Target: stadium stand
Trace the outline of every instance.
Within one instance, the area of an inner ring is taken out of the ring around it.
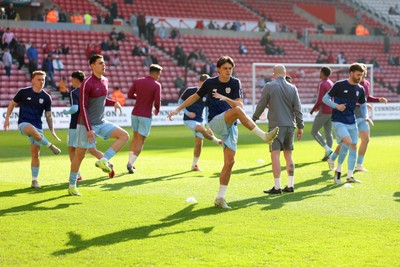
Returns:
[[[299,35],[304,27],[317,27],[310,15],[301,15],[295,12],[294,5],[304,3],[333,6],[341,10],[350,18],[354,18],[357,11],[347,2],[315,0],[301,1],[294,0],[284,1],[270,0],[266,1],[256,0],[235,1],[225,0],[221,3],[229,7],[229,12],[219,12],[208,7],[215,5],[214,1],[206,0],[200,5],[195,1],[172,1],[162,0],[157,4],[142,0],[134,1],[134,4],[127,4],[122,0],[117,0],[121,15],[128,20],[133,11],[137,13],[143,12],[149,20],[152,16],[182,18],[191,18],[209,20],[244,20],[258,22],[263,15],[287,26],[289,33],[272,33],[275,46],[282,46],[285,52],[283,55],[267,55],[260,43],[262,33],[243,34],[239,32],[221,31],[216,34],[208,30],[201,31],[182,29],[182,36],[179,40],[156,38],[157,45],[152,48],[152,52],[164,68],[160,81],[163,86],[163,96],[164,104],[176,102],[179,96],[179,91],[174,82],[177,77],[187,77],[187,85],[194,85],[203,63],[197,62],[193,68],[186,70],[184,66],[179,66],[172,55],[175,47],[179,41],[187,55],[195,49],[202,49],[208,61],[214,62],[219,56],[227,54],[233,57],[237,65],[235,75],[241,79],[246,100],[251,99],[252,77],[252,62],[289,63],[315,63],[321,51],[310,48]],[[344,51],[350,63],[364,57],[368,61],[375,56],[383,70],[374,72],[375,94],[387,97],[391,101],[399,101],[399,97],[394,90],[400,83],[396,74],[400,67],[388,65],[388,54],[384,53],[382,37],[360,38],[350,35],[325,37],[316,34],[310,36],[308,41],[311,47],[315,46],[326,51],[331,51],[335,57],[339,51]],[[47,39],[55,48],[62,43],[70,47],[70,55],[59,55],[65,66],[64,70],[55,72],[54,78],[57,84],[62,76],[68,77],[73,70],[80,69],[89,74],[89,68],[85,54],[86,46],[90,43],[99,43],[109,35],[110,27],[92,27],[83,33],[72,24],[66,24],[60,29],[34,29],[21,26],[14,29],[16,36],[26,42],[30,40],[36,43],[39,48]],[[146,42],[132,35],[126,25],[127,40],[120,43],[119,55],[123,65],[119,67],[108,66],[107,75],[111,80],[110,88],[119,85],[125,94],[133,79],[147,74],[147,67],[143,66],[144,56],[133,57],[130,53],[135,43],[145,46]],[[18,70],[14,64],[11,78],[5,78],[3,68],[0,68],[0,106],[6,106],[17,89],[31,84],[26,70]],[[305,75],[297,75],[296,70],[289,74],[294,77],[294,83],[298,86],[302,103],[313,103],[318,80],[318,70],[306,70]],[[372,18],[366,9],[361,14],[364,23],[371,29],[378,28],[383,29],[393,37],[389,54],[400,56],[400,46],[395,28]],[[104,12],[111,1],[107,0],[103,2],[103,6],[96,2],[65,0],[56,0],[55,3],[66,11],[70,11],[72,6],[83,13],[89,8],[98,12]],[[56,106],[63,106],[67,104],[56,91],[50,90]],[[238,49],[239,43],[243,43],[249,51],[246,55],[240,54]],[[39,64],[44,57],[44,53],[40,50]],[[132,105],[135,101],[129,100],[126,105]],[[341,74],[336,78],[345,78],[346,75]],[[117,26],[118,31],[124,26]],[[261,92],[257,91],[257,99]],[[104,53],[110,57],[110,52]]]

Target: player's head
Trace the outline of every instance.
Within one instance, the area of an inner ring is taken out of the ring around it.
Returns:
[[[273,72],[273,76],[274,78],[281,77],[285,77],[286,75],[286,69],[282,64],[278,64],[274,66]]]
[[[361,81],[364,81],[367,76],[367,66],[365,64],[361,63],[359,64],[363,67],[364,71]]]
[[[101,55],[97,54],[90,56],[89,63],[90,67],[91,67],[94,74],[99,77],[105,73],[105,66],[104,57]]]
[[[210,77],[208,74],[203,74],[201,75],[200,76],[198,81],[199,83],[199,87],[201,87],[201,86],[204,82],[206,80]]]
[[[235,66],[234,60],[231,57],[227,56],[221,56],[218,60],[216,65],[217,71],[221,80],[225,82],[228,81],[232,74],[233,70]]]
[[[32,73],[32,82],[33,88],[38,90],[43,89],[43,88],[45,84],[46,76],[46,72],[38,70]]]
[[[325,79],[329,77],[330,76],[332,72],[331,68],[325,66],[321,68],[320,73],[320,77],[321,79]]]
[[[71,81],[74,88],[75,88],[79,87],[82,82],[85,78],[85,75],[83,71],[79,70],[78,71],[74,71],[71,75]]]
[[[158,80],[161,75],[162,69],[163,69],[160,65],[156,64],[151,64],[149,68],[149,72],[150,76],[151,76],[156,80]]]
[[[359,63],[352,63],[349,69],[349,75],[350,75],[349,79],[350,83],[354,84],[360,82],[364,72],[364,70],[363,66]]]

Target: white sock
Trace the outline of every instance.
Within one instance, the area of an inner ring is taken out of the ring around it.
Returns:
[[[129,158],[128,162],[132,165],[133,165],[137,158],[136,154],[135,156],[133,151],[129,151]]]
[[[219,190],[217,198],[224,198],[227,188],[227,185],[224,185],[220,184]]]
[[[288,187],[294,187],[294,176],[288,176]]]
[[[221,140],[217,138],[214,136],[213,136],[211,141],[212,141],[217,144],[218,144],[222,141]]]
[[[252,130],[250,131],[252,132],[256,135],[260,137],[261,139],[265,141],[266,140],[266,136],[264,131],[262,131],[259,127],[255,126],[256,127]]]
[[[280,189],[281,187],[280,177],[276,178],[274,178],[275,188],[276,189]]]
[[[342,164],[338,163],[337,166],[336,170],[337,172],[341,172],[342,170]]]
[[[53,144],[49,142],[47,145],[47,147],[53,146],[51,145]]]
[[[347,178],[349,178],[353,177],[353,170],[348,170],[347,174]]]
[[[193,161],[192,166],[194,166],[198,164],[199,158],[200,157],[193,157]]]
[[[32,181],[37,181],[37,178],[39,177],[36,177],[32,176]]]
[[[324,145],[324,147],[325,151],[329,151],[331,149],[328,145]]]

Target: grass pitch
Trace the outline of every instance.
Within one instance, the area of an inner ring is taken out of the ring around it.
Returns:
[[[46,148],[42,148],[39,180],[43,189],[35,190],[30,188],[30,158],[28,140],[17,132],[0,132],[0,266],[242,266],[400,266],[400,187],[398,158],[400,143],[399,121],[379,121],[372,129],[372,136],[365,162],[368,173],[355,173],[356,178],[362,180],[362,184],[354,184],[352,188],[345,188],[333,184],[333,172],[328,172],[327,162],[320,162],[324,151],[310,136],[311,125],[307,124],[303,140],[295,142],[295,193],[275,196],[266,195],[261,191],[273,187],[273,181],[268,146],[240,126],[238,152],[226,198],[233,209],[228,211],[214,208],[213,201],[217,193],[219,172],[222,166],[222,151],[214,143],[206,141],[199,164],[204,172],[189,172],[192,160],[193,140],[190,132],[182,126],[154,127],[136,164],[137,173],[128,175],[125,168],[128,156],[128,145],[112,159],[117,173],[116,178],[110,179],[94,166],[95,158],[88,154],[80,168],[84,180],[78,185],[83,197],[67,197],[69,162],[66,145],[55,142],[64,152],[56,157]],[[98,147],[104,151],[111,142],[100,141]],[[284,170],[281,175],[283,186],[288,180]],[[194,197],[198,203],[185,203],[188,197]],[[57,131],[65,142],[66,130]],[[51,139],[49,132],[44,133]]]

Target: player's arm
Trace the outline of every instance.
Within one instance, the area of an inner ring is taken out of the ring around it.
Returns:
[[[167,117],[171,120],[172,120],[172,116],[176,115],[183,109],[191,105],[197,101],[201,97],[196,93],[195,93],[188,98],[174,110],[170,112],[169,113]]]
[[[318,92],[317,99],[313,107],[310,112],[311,116],[313,113],[313,112],[317,111],[322,103],[323,103],[322,101],[324,94],[325,90],[320,86],[318,89]]]
[[[188,111],[187,108],[184,108],[183,110],[184,114],[191,118],[194,118],[195,117],[195,113],[193,112]],[[178,103],[178,105],[180,105],[185,101],[181,98],[179,98]]]
[[[154,101],[154,107],[155,109],[153,113],[155,114],[153,115],[158,115],[159,111],[160,111],[161,101],[161,85],[160,85],[155,92]]]
[[[325,104],[334,109],[336,109],[340,111],[344,111],[346,108],[346,104],[338,104],[334,102],[330,97],[329,92],[324,95],[323,99],[322,99]]]
[[[61,140],[57,135],[55,132],[54,128],[52,115],[51,111],[45,111],[45,115],[48,126],[51,133],[58,141],[62,141]]]
[[[220,94],[215,91],[212,93],[214,98],[221,100],[219,101],[224,101],[233,108],[238,106],[242,108],[243,108],[243,99],[241,98],[232,99],[228,97],[224,96]]]
[[[6,114],[4,123],[3,127],[6,132],[9,128],[10,122],[9,124],[9,119],[11,115],[12,112],[17,105],[17,103],[13,100],[11,100],[8,106]]]
[[[136,99],[136,89],[135,84],[132,84],[132,85],[128,92],[128,98],[131,99]]]
[[[260,99],[257,105],[254,113],[252,117],[252,119],[254,122],[258,120],[267,107],[269,103],[270,98],[268,93],[268,89],[267,86],[265,86],[262,92],[261,98]]]
[[[78,105],[72,105],[69,110],[65,109],[63,110],[63,114],[67,115],[68,114],[74,114],[78,111],[79,107]]]

